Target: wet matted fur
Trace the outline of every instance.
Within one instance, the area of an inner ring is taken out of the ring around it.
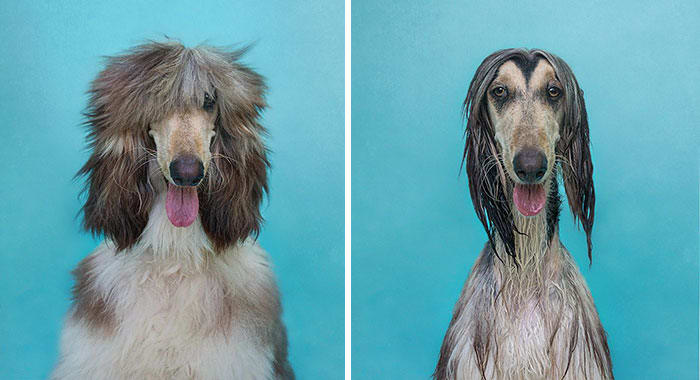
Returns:
[[[262,223],[259,207],[267,188],[267,157],[263,141],[264,129],[257,121],[264,106],[264,78],[239,62],[244,50],[228,51],[206,46],[187,48],[174,41],[147,43],[106,61],[106,67],[92,83],[86,115],[91,155],[78,174],[85,177],[84,227],[95,234],[104,234],[106,240],[75,268],[74,302],[68,313],[62,335],[59,361],[51,379],[294,379],[287,358],[287,341],[278,292],[266,252],[254,241]],[[185,227],[175,227],[169,207],[171,194],[183,194],[188,190],[197,216]],[[172,162],[185,156],[201,164],[202,174],[192,185],[178,185],[174,178]]]
[[[570,68],[560,57],[542,50],[508,49],[494,52],[481,63],[470,85],[463,107],[467,122],[464,158],[471,197],[478,217],[489,237],[465,284],[443,342],[434,375],[436,379],[614,379],[606,336],[588,288],[574,261],[559,239],[558,226],[560,207],[558,176],[562,177],[572,214],[580,221],[587,236],[589,260],[591,256],[591,236],[595,202],[586,110],[581,90]],[[541,186],[546,193],[543,209],[534,215],[524,216],[514,204],[514,190],[515,186]],[[546,169],[536,181],[526,182],[515,170],[515,156],[524,149],[540,151]]]

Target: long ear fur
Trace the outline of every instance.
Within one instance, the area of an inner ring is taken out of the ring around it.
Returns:
[[[216,124],[216,133],[211,146],[212,159],[205,185],[199,188],[201,222],[204,229],[214,246],[215,251],[220,251],[237,242],[245,239],[251,234],[255,236],[259,233],[262,217],[259,210],[260,204],[267,189],[267,170],[269,163],[266,157],[266,149],[262,140],[265,130],[257,121],[261,111],[265,106],[264,95],[265,87],[263,78],[237,61],[244,51],[239,51],[228,54],[211,50],[208,54],[218,54],[227,59],[213,74],[211,81],[215,89],[219,113]]]
[[[470,84],[466,99],[463,105],[463,113],[467,120],[466,133],[466,140],[462,163],[466,168],[471,198],[478,218],[482,223],[497,257],[502,259],[497,251],[494,238],[497,232],[505,246],[506,252],[511,257],[515,257],[514,237],[515,229],[512,213],[507,195],[509,191],[507,186],[511,186],[506,179],[506,175],[497,147],[492,127],[485,106],[485,95],[488,87],[495,76],[500,65],[517,54],[523,54],[524,50],[520,49],[508,49],[495,52],[486,58],[478,68]]]
[[[76,176],[86,176],[86,183],[83,189],[88,195],[82,210],[84,217],[83,226],[95,235],[103,234],[115,244],[118,251],[128,248],[137,242],[147,223],[154,197],[154,192],[149,180],[148,170],[149,162],[155,151],[155,144],[148,134],[148,123],[166,111],[152,91],[154,78],[161,74],[154,74],[154,68],[180,52],[175,44],[152,44],[138,46],[124,55],[107,58],[106,66],[93,82],[89,91],[90,100],[86,111],[89,147],[92,151],[91,156]]]
[[[77,176],[85,175],[87,179],[83,192],[88,192],[88,197],[82,208],[84,216],[83,226],[95,235],[103,234],[115,244],[118,251],[125,249],[136,243],[147,223],[154,196],[148,174],[148,163],[151,152],[155,149],[151,141],[137,131],[114,137],[122,147],[121,154],[115,154],[115,151],[105,152],[105,140],[101,135],[109,133],[107,128],[99,128],[100,113],[92,113],[90,124],[93,129],[89,136],[90,142],[93,152],[87,162],[78,172]]]
[[[91,84],[89,103],[85,113],[88,130],[88,143],[92,152],[89,159],[76,176],[86,176],[84,191],[89,195],[82,209],[84,216],[84,227],[95,235],[103,234],[115,244],[118,251],[128,248],[137,242],[147,223],[155,193],[149,181],[149,161],[154,156],[155,144],[148,134],[149,123],[162,117],[179,104],[163,100],[177,98],[164,93],[178,91],[175,76],[166,76],[178,62],[184,49],[182,45],[174,43],[157,43],[153,42],[135,47],[122,55],[107,58],[105,68]]]
[[[470,194],[478,217],[485,229],[496,254],[500,258],[494,244],[494,234],[498,233],[505,246],[507,254],[514,257],[514,234],[519,233],[514,226],[508,196],[512,184],[508,181],[497,148],[493,130],[485,108],[485,95],[488,87],[502,64],[511,58],[539,55],[548,60],[553,67],[564,88],[566,100],[565,123],[560,132],[560,140],[557,147],[557,155],[567,161],[561,164],[564,183],[570,207],[575,218],[580,220],[587,237],[589,261],[591,257],[591,233],[594,215],[595,197],[592,176],[593,171],[589,147],[587,116],[582,92],[569,66],[557,56],[542,50],[506,49],[493,53],[482,62],[471,82],[464,104],[464,114],[467,120],[465,148],[463,158],[469,181]]]
[[[569,205],[575,220],[579,220],[586,234],[587,241],[589,262],[592,258],[592,252],[591,235],[594,218],[595,200],[595,193],[593,181],[593,169],[589,145],[589,132],[586,109],[583,94],[571,69],[562,59],[550,53],[537,51],[550,62],[564,88],[566,106],[565,107],[564,125],[560,131],[560,138],[557,148],[557,156],[564,158],[561,162],[562,175]]]

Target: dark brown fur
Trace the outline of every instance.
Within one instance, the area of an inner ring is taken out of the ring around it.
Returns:
[[[239,145],[249,144],[245,136],[234,137],[229,134],[228,130],[220,128],[212,144],[212,169],[205,180],[208,184],[199,187],[200,213],[202,225],[209,238],[213,242],[215,250],[220,251],[232,244],[252,234],[257,236],[262,220],[258,206],[261,202],[264,194],[267,190],[266,170],[269,165],[264,154],[264,146],[252,148]]]
[[[91,328],[108,334],[113,331],[115,324],[114,308],[103,295],[95,286],[93,257],[89,256],[81,261],[72,273],[75,279],[75,283],[72,291],[74,304],[73,307],[73,318],[84,320],[87,325]]]

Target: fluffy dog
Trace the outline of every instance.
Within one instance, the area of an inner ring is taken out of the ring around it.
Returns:
[[[91,156],[78,174],[85,177],[84,227],[95,234],[104,234],[106,240],[75,268],[74,303],[69,311],[62,334],[59,362],[51,378],[56,379],[291,379],[295,378],[287,360],[287,342],[278,292],[266,253],[255,243],[262,219],[258,208],[267,189],[267,158],[258,117],[265,104],[263,78],[239,62],[242,51],[227,52],[206,46],[187,48],[176,42],[152,43],[137,46],[123,55],[107,58],[106,67],[92,84],[87,112]]]

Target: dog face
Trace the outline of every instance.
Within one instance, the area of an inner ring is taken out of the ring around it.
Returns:
[[[92,154],[78,174],[86,176],[85,190],[88,196],[83,207],[84,227],[96,234],[105,234],[121,251],[137,243],[149,220],[152,209],[164,201],[169,221],[176,227],[201,227],[207,234],[214,252],[219,252],[236,243],[258,233],[262,221],[259,206],[267,189],[267,169],[269,165],[263,140],[265,128],[257,121],[266,104],[264,100],[265,85],[262,77],[238,61],[245,50],[227,51],[205,46],[187,48],[176,42],[152,43],[137,46],[121,55],[108,58],[105,66],[90,87],[90,100],[86,113]]]
[[[470,193],[476,212],[492,243],[496,232],[504,243],[508,254],[512,256],[514,252],[514,236],[513,213],[519,213],[527,217],[539,215],[546,207],[550,185],[555,183],[557,174],[561,173],[570,207],[575,218],[580,220],[587,236],[590,257],[590,234],[593,222],[595,199],[589,143],[587,116],[582,91],[568,65],[559,57],[543,50],[505,49],[489,55],[479,66],[471,82],[464,104],[465,117],[467,121],[465,146],[463,160],[469,180]]]
[[[546,202],[545,181],[555,165],[555,149],[563,119],[563,108],[561,102],[563,95],[562,86],[556,76],[553,67],[543,58],[536,56],[531,59],[511,59],[500,66],[495,77],[487,91],[486,100],[489,118],[494,131],[494,136],[499,148],[503,164],[510,178],[515,184],[513,189],[515,209],[521,214],[528,217],[537,215],[543,210]]]
[[[166,212],[171,223],[177,227],[186,227],[192,225],[199,213],[199,198],[196,188],[201,182],[209,166],[211,155],[210,147],[211,141],[215,134],[215,104],[213,99],[210,95],[206,94],[204,103],[201,108],[190,108],[172,113],[163,119],[151,124],[149,132],[156,145],[156,157],[158,165],[167,182],[168,188],[166,198]]]
[[[517,60],[509,60],[501,66],[487,93],[487,101],[488,113],[506,170],[513,182],[520,184],[540,184],[552,173],[555,163],[555,151],[559,136],[559,131],[563,122],[562,87],[551,66],[547,61],[538,57],[538,61],[532,62]]]
[[[211,141],[215,134],[215,115],[214,104],[209,95],[205,103],[200,109],[190,109],[174,113],[161,120],[150,125],[149,134],[155,142],[157,162],[160,169],[168,183],[177,186],[198,186],[204,177],[209,166],[211,158],[211,153],[210,149]]]

